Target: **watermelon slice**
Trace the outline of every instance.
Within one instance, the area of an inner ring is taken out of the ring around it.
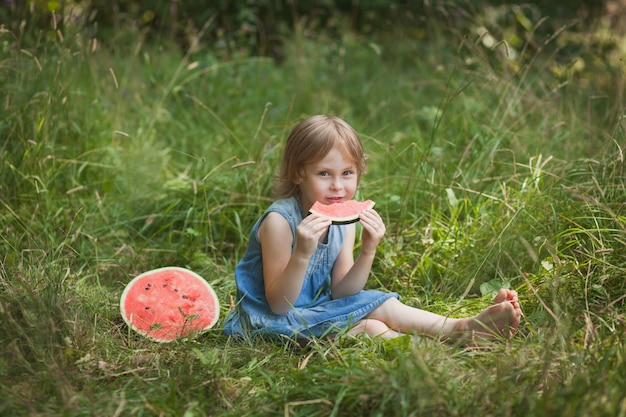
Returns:
[[[367,209],[374,207],[375,202],[368,200],[361,202],[354,200],[349,200],[341,203],[325,204],[316,201],[310,209],[309,213],[315,213],[326,216],[331,218],[333,224],[348,224],[356,222],[359,220],[360,213]]]
[[[121,315],[129,327],[141,334],[159,342],[169,342],[179,338],[199,333],[212,327],[219,318],[219,304],[217,296],[212,288],[202,277],[187,269],[178,267],[165,267],[140,274],[129,282],[123,291],[120,302]]]

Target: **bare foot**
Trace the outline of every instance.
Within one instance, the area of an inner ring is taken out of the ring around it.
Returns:
[[[486,341],[504,338],[508,339],[512,338],[516,331],[520,322],[521,316],[521,309],[516,291],[505,289],[500,289],[494,300],[494,304],[484,310],[475,317],[460,320],[458,324],[457,331],[456,340],[461,339],[470,343],[481,341]]]

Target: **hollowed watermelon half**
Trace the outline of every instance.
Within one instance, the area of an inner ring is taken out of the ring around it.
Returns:
[[[212,327],[218,321],[220,308],[217,296],[211,286],[199,275],[187,269],[178,267],[165,267],[140,274],[129,282],[122,294],[120,302],[121,315],[128,326],[139,333],[159,342],[169,342],[179,338],[199,333]]]
[[[325,204],[316,201],[309,210],[310,213],[315,213],[326,216],[331,218],[333,224],[350,224],[358,221],[361,213],[365,210],[374,207],[375,201],[367,200],[361,202],[354,200],[349,200],[341,203]]]

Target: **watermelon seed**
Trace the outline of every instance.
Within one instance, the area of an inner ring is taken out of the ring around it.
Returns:
[[[151,307],[147,306],[146,305],[145,310],[150,310],[150,308]]]
[[[184,299],[188,299],[188,296],[187,295],[183,295],[182,298]]]

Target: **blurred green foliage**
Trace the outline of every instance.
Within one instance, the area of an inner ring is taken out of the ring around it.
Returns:
[[[308,1],[286,0],[214,0],[210,1],[154,0],[141,1],[133,0],[4,0],[0,10],[0,21],[6,29],[16,34],[45,34],[62,26],[87,27],[92,35],[102,40],[113,39],[119,28],[136,27],[150,36],[174,39],[184,50],[197,48],[200,42],[223,49],[229,54],[244,51],[248,54],[268,56],[280,56],[281,37],[305,22],[309,30],[337,33],[348,26],[357,33],[366,34],[393,28],[412,30],[425,27],[430,19],[448,19],[450,24],[463,29],[469,22],[470,11],[479,11],[489,7],[511,6],[511,2],[491,0],[326,0]],[[547,0],[518,3],[522,14],[535,13],[553,18],[555,22],[543,25],[549,30],[574,19],[588,23],[593,22],[605,9],[606,0]],[[519,16],[510,24],[523,27],[534,16]]]

